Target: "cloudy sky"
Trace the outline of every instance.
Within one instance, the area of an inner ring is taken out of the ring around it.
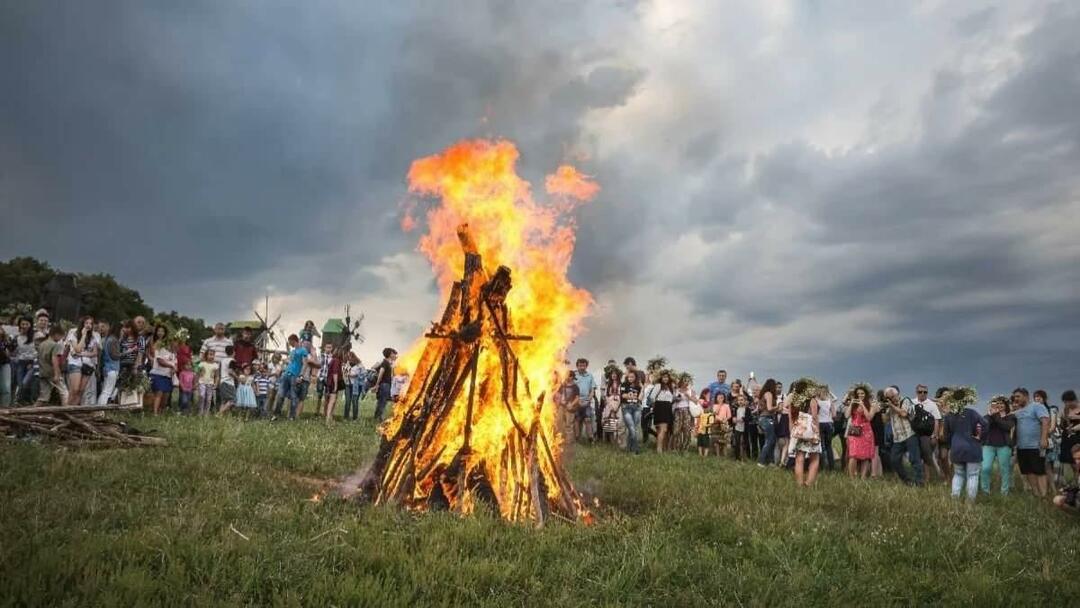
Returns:
[[[571,278],[594,293],[598,306],[571,352],[600,360],[663,353],[704,380],[722,366],[738,376],[812,374],[832,382],[975,383],[984,394],[1023,385],[1059,391],[1080,382],[1080,9],[1075,2],[887,2],[658,0],[397,2],[228,0],[71,2],[42,0],[0,5],[0,258],[31,254],[70,271],[109,272],[140,291],[151,305],[213,320],[245,319],[266,291],[290,331],[306,318],[338,316],[347,302],[366,313],[367,359],[383,344],[409,344],[439,307],[430,269],[398,225],[409,163],[465,137],[506,137],[522,149],[522,174],[535,182],[561,162],[574,162],[604,188],[583,210]]]

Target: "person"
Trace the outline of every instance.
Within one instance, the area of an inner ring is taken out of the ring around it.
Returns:
[[[756,442],[757,434],[755,402],[751,396],[745,389],[740,379],[735,379],[730,386],[730,399],[737,404],[739,403],[738,397],[744,397],[746,405],[746,410],[744,418],[744,432],[742,436],[744,453],[749,460],[756,462],[756,452],[757,454]]]
[[[219,322],[214,325],[213,330],[213,335],[203,341],[199,354],[201,359],[208,350],[213,350],[214,354],[215,360],[219,361],[226,356],[226,347],[233,347],[233,341],[225,335],[226,328],[224,324]]]
[[[280,382],[281,369],[281,354],[274,351],[266,365],[267,373],[271,382],[267,402],[267,406],[268,414],[272,414],[273,405],[276,403],[276,399]]]
[[[122,385],[126,384],[121,380],[142,372],[139,368],[140,343],[135,324],[133,320],[123,320],[120,325],[120,336],[119,340],[120,360],[117,384]]]
[[[382,350],[383,359],[377,367],[376,376],[374,384],[376,388],[376,406],[374,414],[374,419],[377,423],[382,421],[386,406],[391,398],[391,391],[394,368],[398,353],[394,348],[387,347]]]
[[[54,390],[61,396],[61,403],[66,403],[69,398],[69,390],[62,377],[61,372],[62,367],[61,363],[65,348],[61,340],[65,335],[62,327],[58,324],[54,324],[49,329],[46,339],[38,346],[39,384],[39,391],[37,399],[37,405],[48,405]]]
[[[574,370],[568,370],[557,388],[554,396],[556,405],[560,414],[560,432],[565,442],[574,439],[580,399],[579,389],[575,379]]]
[[[871,465],[871,478],[879,478],[883,476],[884,464],[890,461],[891,447],[891,442],[887,441],[892,437],[886,435],[886,422],[885,417],[887,409],[885,404],[884,390],[878,390],[876,395],[871,398],[876,405],[873,416],[870,421],[874,437],[875,452]]]
[[[179,410],[181,414],[188,415],[191,408],[195,386],[196,377],[190,360],[183,364],[178,373],[177,377],[179,388]]]
[[[669,446],[671,428],[674,420],[673,405],[677,391],[671,374],[666,371],[662,371],[657,379],[656,388],[653,392],[653,422],[655,426],[657,438],[656,450],[658,454],[663,453]]]
[[[329,348],[323,367],[325,371],[323,392],[325,397],[321,405],[321,411],[327,423],[332,423],[333,415],[336,408],[338,392],[343,384],[342,371],[342,357],[333,348],[333,344],[326,344]]]
[[[252,380],[259,418],[269,416],[268,401],[272,380],[269,374],[269,366],[265,361],[255,362],[255,373]]]
[[[113,327],[107,322],[99,320],[98,329],[102,336],[100,359],[101,363],[100,367],[102,376],[101,389],[97,397],[97,405],[107,405],[115,390],[120,371],[121,356],[120,347],[120,325]]]
[[[994,461],[998,464],[1000,480],[1000,492],[1003,496],[1009,494],[1012,464],[1011,460],[1013,445],[1012,432],[1016,422],[1010,415],[1008,398],[1003,395],[997,395],[989,401],[985,432],[982,437],[982,464],[980,476],[981,491],[988,496],[991,492],[991,480]]]
[[[944,439],[944,429],[943,424],[938,426],[939,432],[935,439],[936,447],[936,460],[942,476],[946,483],[951,483],[952,475],[952,466],[949,457],[950,450],[949,446]],[[940,387],[935,391],[934,398],[935,403],[940,403],[943,398],[948,391],[948,387]]]
[[[822,450],[820,429],[818,424],[819,418],[818,400],[816,394],[804,395],[798,391],[794,391],[789,406],[789,413],[795,460],[795,480],[797,486],[811,487],[815,483],[820,463],[820,455]]]
[[[701,394],[702,401],[706,406],[695,422],[695,430],[696,440],[699,456],[704,457],[708,455],[711,445],[710,432],[715,420],[715,414],[707,404],[708,393],[708,389],[704,389]]]
[[[1074,514],[1080,511],[1080,505],[1078,505],[1078,494],[1080,494],[1080,443],[1070,445],[1070,452],[1068,460],[1073,471],[1073,482],[1062,488],[1060,492],[1052,500],[1053,504],[1058,508],[1064,511]]]
[[[293,421],[297,415],[298,403],[298,389],[297,384],[302,373],[304,365],[309,353],[305,347],[301,346],[299,338],[295,333],[286,338],[290,349],[288,362],[285,368],[281,373],[277,398],[274,408],[272,420],[282,415],[282,408],[286,397],[290,402],[288,418]]]
[[[596,381],[588,370],[589,362],[586,358],[578,358],[575,363],[574,379],[578,387],[580,401],[575,426],[575,437],[579,439],[586,438],[591,442],[595,437],[594,422],[596,418],[596,409],[594,405],[594,396],[597,391]]]
[[[694,422],[690,406],[698,401],[690,385],[690,377],[682,377],[678,380],[674,403],[672,404],[673,418],[669,443],[669,450],[680,452],[688,451],[694,434]]]
[[[305,405],[309,390],[313,382],[318,386],[319,373],[322,368],[322,356],[314,347],[310,341],[302,341],[301,345],[308,354],[304,360],[300,375],[296,384],[297,388],[298,410],[297,408],[296,417],[301,416]]]
[[[873,460],[877,452],[875,442],[875,438],[871,422],[876,413],[877,406],[870,401],[871,388],[864,385],[856,385],[849,390],[846,406],[847,419],[848,469],[849,476],[853,478],[860,476],[864,479],[870,477]]]
[[[603,440],[607,443],[617,443],[621,421],[620,398],[621,374],[616,366],[608,366],[605,381],[602,405],[602,418]]]
[[[96,376],[96,369],[100,346],[100,337],[95,330],[94,318],[90,316],[85,316],[80,319],[79,325],[69,331],[65,340],[65,348],[68,354],[67,361],[67,386],[69,394],[68,405],[78,405],[83,402],[83,394],[90,379]]]
[[[154,331],[148,324],[144,316],[136,316],[133,320],[136,341],[138,348],[136,355],[136,367],[141,371],[149,371],[150,362],[148,354],[154,333]]]
[[[760,388],[758,395],[758,411],[757,415],[758,421],[757,426],[764,436],[764,440],[757,463],[761,468],[774,463],[775,450],[777,441],[776,434],[776,416],[779,409],[777,402],[777,388],[775,379],[769,377]]]
[[[1016,452],[1020,471],[1027,481],[1029,487],[1038,497],[1045,497],[1048,491],[1046,469],[1045,452],[1048,447],[1048,438],[1050,422],[1049,413],[1044,405],[1039,403],[1029,403],[1029,392],[1025,387],[1019,387],[1012,392],[1012,402],[1015,410],[1013,415],[1016,421]]]
[[[315,325],[314,321],[308,319],[305,323],[303,328],[300,333],[299,338],[301,342],[313,343],[315,338],[321,336]]]
[[[403,398],[406,393],[408,385],[409,375],[403,368],[396,367],[394,377],[393,375],[391,386],[391,402],[395,404],[399,402],[399,400]]]
[[[173,350],[175,354],[177,367],[178,370],[183,370],[186,365],[190,365],[194,370],[193,357],[193,352],[189,344],[187,343],[190,338],[188,331],[183,328],[179,328],[173,338]]]
[[[1033,400],[1037,403],[1042,404],[1048,411],[1050,423],[1048,438],[1048,446],[1045,452],[1048,486],[1049,492],[1056,494],[1059,481],[1058,476],[1058,463],[1061,447],[1060,414],[1060,407],[1049,403],[1047,391],[1039,389],[1032,393]]]
[[[236,366],[234,355],[234,347],[230,344],[226,349],[226,356],[219,361],[218,400],[219,404],[218,415],[224,415],[236,405],[238,381],[242,371]]]
[[[1062,436],[1061,452],[1058,463],[1065,469],[1074,469],[1072,446],[1080,444],[1080,404],[1075,391],[1070,389],[1063,392],[1061,396],[1063,410],[1060,423]]]
[[[240,338],[233,342],[234,352],[234,356],[238,366],[242,369],[246,366],[253,364],[257,357],[258,352],[253,339],[253,331],[249,328],[242,328]]]
[[[893,440],[891,448],[889,461],[893,470],[905,484],[920,486],[924,485],[924,470],[918,437],[911,426],[910,419],[914,411],[914,406],[911,399],[903,398],[898,387],[890,386],[884,390],[884,402],[889,411]],[[903,461],[906,452],[913,471],[913,476],[909,476]]]
[[[215,350],[208,349],[201,352],[201,361],[198,372],[199,412],[202,416],[208,415],[216,399],[220,371],[220,367],[215,360]]]
[[[746,419],[749,414],[749,407],[745,395],[741,394],[733,395],[735,402],[735,408],[733,416],[733,456],[735,460],[741,460],[744,453],[744,447],[746,444]],[[719,396],[723,392],[717,392]]]
[[[817,391],[818,413],[818,424],[821,435],[822,455],[825,468],[830,471],[834,470],[835,456],[833,449],[834,427],[834,407],[835,399],[828,385],[822,385]]]
[[[951,490],[952,497],[959,498],[965,488],[968,502],[974,501],[978,492],[980,475],[982,467],[982,448],[980,441],[983,431],[987,426],[986,422],[978,412],[957,397],[960,388],[949,393],[946,402],[949,413],[944,417],[945,440],[950,447],[950,460],[953,464],[954,471]]]
[[[723,457],[726,449],[731,443],[732,435],[731,423],[732,415],[731,409],[727,402],[727,396],[722,392],[716,392],[716,402],[712,405],[713,419],[713,424],[710,430],[710,437],[716,457]]]
[[[776,445],[774,459],[777,466],[783,467],[787,466],[790,441],[789,409],[782,395],[782,385],[778,381],[775,395],[779,403],[777,415],[777,422],[774,428],[776,439]]]
[[[348,355],[347,389],[345,408],[343,416],[344,420],[357,420],[359,416],[359,403],[362,397],[363,391],[363,382],[366,372],[365,368],[356,353],[349,350]]]
[[[620,405],[623,421],[627,435],[627,450],[636,454],[640,453],[639,439],[641,419],[642,374],[636,373],[639,371],[627,365],[627,372],[623,376],[620,386]]]
[[[947,481],[942,471],[936,452],[937,442],[942,433],[942,415],[936,402],[929,397],[928,385],[920,384],[916,386],[916,398],[913,402],[915,413],[924,410],[934,418],[934,427],[930,434],[917,434],[919,440],[920,450],[926,473],[927,480],[929,479],[931,470],[943,480]]]
[[[13,368],[12,363],[15,347],[15,341],[14,336],[8,336],[8,330],[4,325],[0,325],[0,407],[9,407],[12,403],[13,387],[12,374]]]
[[[173,377],[176,372],[176,357],[168,347],[168,328],[162,325],[156,329],[152,348],[153,366],[150,372],[150,377],[152,397],[152,409],[154,416],[160,413],[163,400],[173,392]]]
[[[726,382],[727,376],[727,371],[723,369],[717,371],[717,380],[708,385],[709,395],[710,402],[715,402],[716,394],[720,393],[724,393],[725,397],[730,401],[731,393],[731,386]]]
[[[235,407],[244,412],[245,417],[251,412],[258,412],[258,401],[253,386],[254,374],[251,364],[240,367],[234,363],[234,369],[239,369],[239,373],[236,377],[235,402]]]
[[[29,317],[24,317],[18,320],[17,333],[15,337],[13,377],[13,389],[15,393],[15,402],[20,403],[26,403],[31,401],[32,390],[31,385],[32,378],[31,371],[37,358],[37,352],[34,335],[33,323]]]

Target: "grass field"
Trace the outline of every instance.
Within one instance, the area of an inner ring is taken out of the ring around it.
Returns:
[[[570,470],[578,485],[597,495],[606,507],[598,524],[587,528],[556,524],[541,530],[503,523],[488,516],[462,518],[447,514],[414,515],[389,508],[371,508],[340,499],[309,500],[327,482],[353,472],[375,452],[375,434],[370,422],[325,424],[313,418],[294,423],[167,417],[153,419],[134,416],[131,424],[168,437],[171,447],[139,450],[77,450],[21,441],[0,441],[0,605],[360,605],[371,606],[464,605],[676,605],[1069,605],[1080,591],[1077,573],[1080,523],[1028,496],[986,499],[971,507],[949,499],[943,486],[919,490],[888,481],[856,481],[825,474],[813,490],[797,490],[784,472],[691,455],[626,455],[603,448],[577,447]]]

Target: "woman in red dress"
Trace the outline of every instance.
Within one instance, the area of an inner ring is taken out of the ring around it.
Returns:
[[[871,465],[876,449],[873,431],[870,422],[877,410],[877,406],[871,403],[870,399],[871,389],[864,385],[856,385],[849,392],[846,413],[848,420],[847,430],[848,460],[848,468],[849,476],[856,477],[860,475],[864,478],[870,477]]]

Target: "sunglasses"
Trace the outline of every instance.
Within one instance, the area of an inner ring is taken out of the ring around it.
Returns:
[[[919,390],[918,389],[917,394],[926,394],[929,392],[926,390]]]

